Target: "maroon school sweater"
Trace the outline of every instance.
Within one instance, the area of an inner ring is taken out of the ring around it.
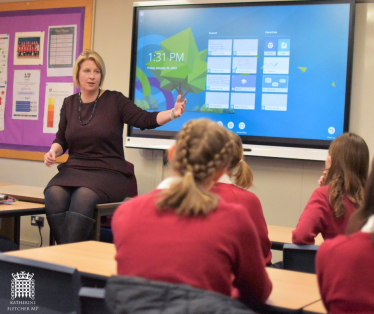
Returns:
[[[374,313],[374,273],[372,269],[374,264],[374,245],[369,233],[359,231],[350,236],[341,235],[331,240],[325,241],[320,247],[317,253],[316,262],[316,269],[320,291],[324,303],[329,314],[352,313],[359,314]]]
[[[321,233],[324,239],[330,239],[340,234],[344,234],[350,216],[356,209],[352,202],[345,197],[344,201],[346,208],[346,212],[344,216],[337,218],[334,215],[333,210],[328,201],[328,186],[323,186],[318,188],[314,191],[298,221],[296,228],[292,233],[292,242],[296,244],[314,244],[315,242],[314,238],[320,233]]]
[[[202,289],[218,292],[227,295],[231,295],[232,275],[236,276],[234,286],[239,290],[240,298],[264,303],[273,288],[266,271],[257,233],[247,210],[240,205],[230,204],[220,200],[217,208],[206,216],[180,216],[172,209],[164,211],[158,210],[155,205],[160,190],[156,190],[150,193],[140,196],[122,204],[116,211],[113,217],[112,226],[114,241],[117,251],[116,255],[118,275],[138,276],[152,280],[186,284]]]

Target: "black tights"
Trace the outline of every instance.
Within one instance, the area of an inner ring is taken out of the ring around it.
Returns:
[[[94,214],[94,209],[95,205],[101,202],[99,195],[91,189],[84,187],[70,187],[54,186],[50,186],[45,192],[45,209],[47,216],[64,212],[69,211],[75,212],[90,218],[93,218]]]

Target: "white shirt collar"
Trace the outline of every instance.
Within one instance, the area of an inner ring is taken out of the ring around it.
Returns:
[[[156,189],[168,189],[175,183],[176,183],[182,179],[181,177],[173,176],[166,178],[158,185]]]
[[[370,233],[374,232],[374,215],[373,215],[371,216],[370,216],[366,223],[362,228],[361,231],[364,232]]]
[[[168,189],[175,183],[176,183],[182,179],[181,177],[176,176],[172,176],[167,178],[166,178],[161,182],[159,184],[156,189]],[[219,179],[217,182],[222,183],[229,184],[233,184],[230,178],[227,174],[223,174]]]
[[[229,176],[226,173],[224,174],[219,178],[217,182],[219,183],[232,184],[233,184]]]

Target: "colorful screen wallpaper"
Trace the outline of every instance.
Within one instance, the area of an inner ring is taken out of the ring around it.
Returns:
[[[204,117],[216,121],[246,139],[254,138],[265,139],[298,140],[330,141],[343,133],[346,103],[347,73],[349,50],[350,4],[342,3],[277,5],[273,5],[229,6],[168,6],[136,8],[136,44],[132,59],[136,65],[132,71],[131,87],[132,97],[137,106],[150,111],[160,111],[172,108],[179,93],[187,100],[186,110],[181,118],[172,121],[154,131],[143,131],[133,128],[131,132],[136,135],[166,134],[170,131],[177,132],[187,120]]]

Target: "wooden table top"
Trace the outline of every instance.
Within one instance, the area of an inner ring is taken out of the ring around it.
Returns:
[[[68,266],[75,268],[82,272],[109,277],[117,274],[117,268],[115,258],[115,246],[112,244],[94,241],[82,242],[46,247],[17,251],[8,252],[4,254]],[[273,290],[267,302],[270,305],[292,309],[300,309],[308,305],[321,299],[318,290],[316,275],[273,268],[266,268],[273,285]]]
[[[27,212],[27,210],[35,210],[37,209],[44,210],[45,206],[44,204],[28,202],[20,201],[16,201],[16,202],[8,204],[0,204],[0,215],[6,213],[19,212],[23,211]]]
[[[288,227],[272,225],[267,225],[268,229],[268,234],[270,241],[274,242],[288,243],[292,243],[292,231],[296,228],[292,227]],[[319,245],[323,243],[323,239],[321,234],[319,234],[315,239],[315,245]]]
[[[327,311],[322,301],[323,300],[320,300],[308,306],[303,308],[303,311],[307,311],[316,313],[327,314]]]
[[[8,252],[4,254],[35,260],[52,263],[75,268],[79,271],[86,273],[110,277],[108,276],[117,275],[117,268],[115,258],[115,254],[116,252],[114,244],[94,241],[87,241],[81,242],[39,248]]]
[[[291,309],[300,309],[308,305],[321,299],[318,287],[317,278],[315,274],[311,274],[267,267],[266,269],[273,284],[273,289],[269,298],[266,303],[274,306]]]
[[[0,185],[0,193],[15,197],[16,198],[21,201],[24,201],[38,203],[43,203],[44,205],[44,187],[38,187],[22,185]]]

